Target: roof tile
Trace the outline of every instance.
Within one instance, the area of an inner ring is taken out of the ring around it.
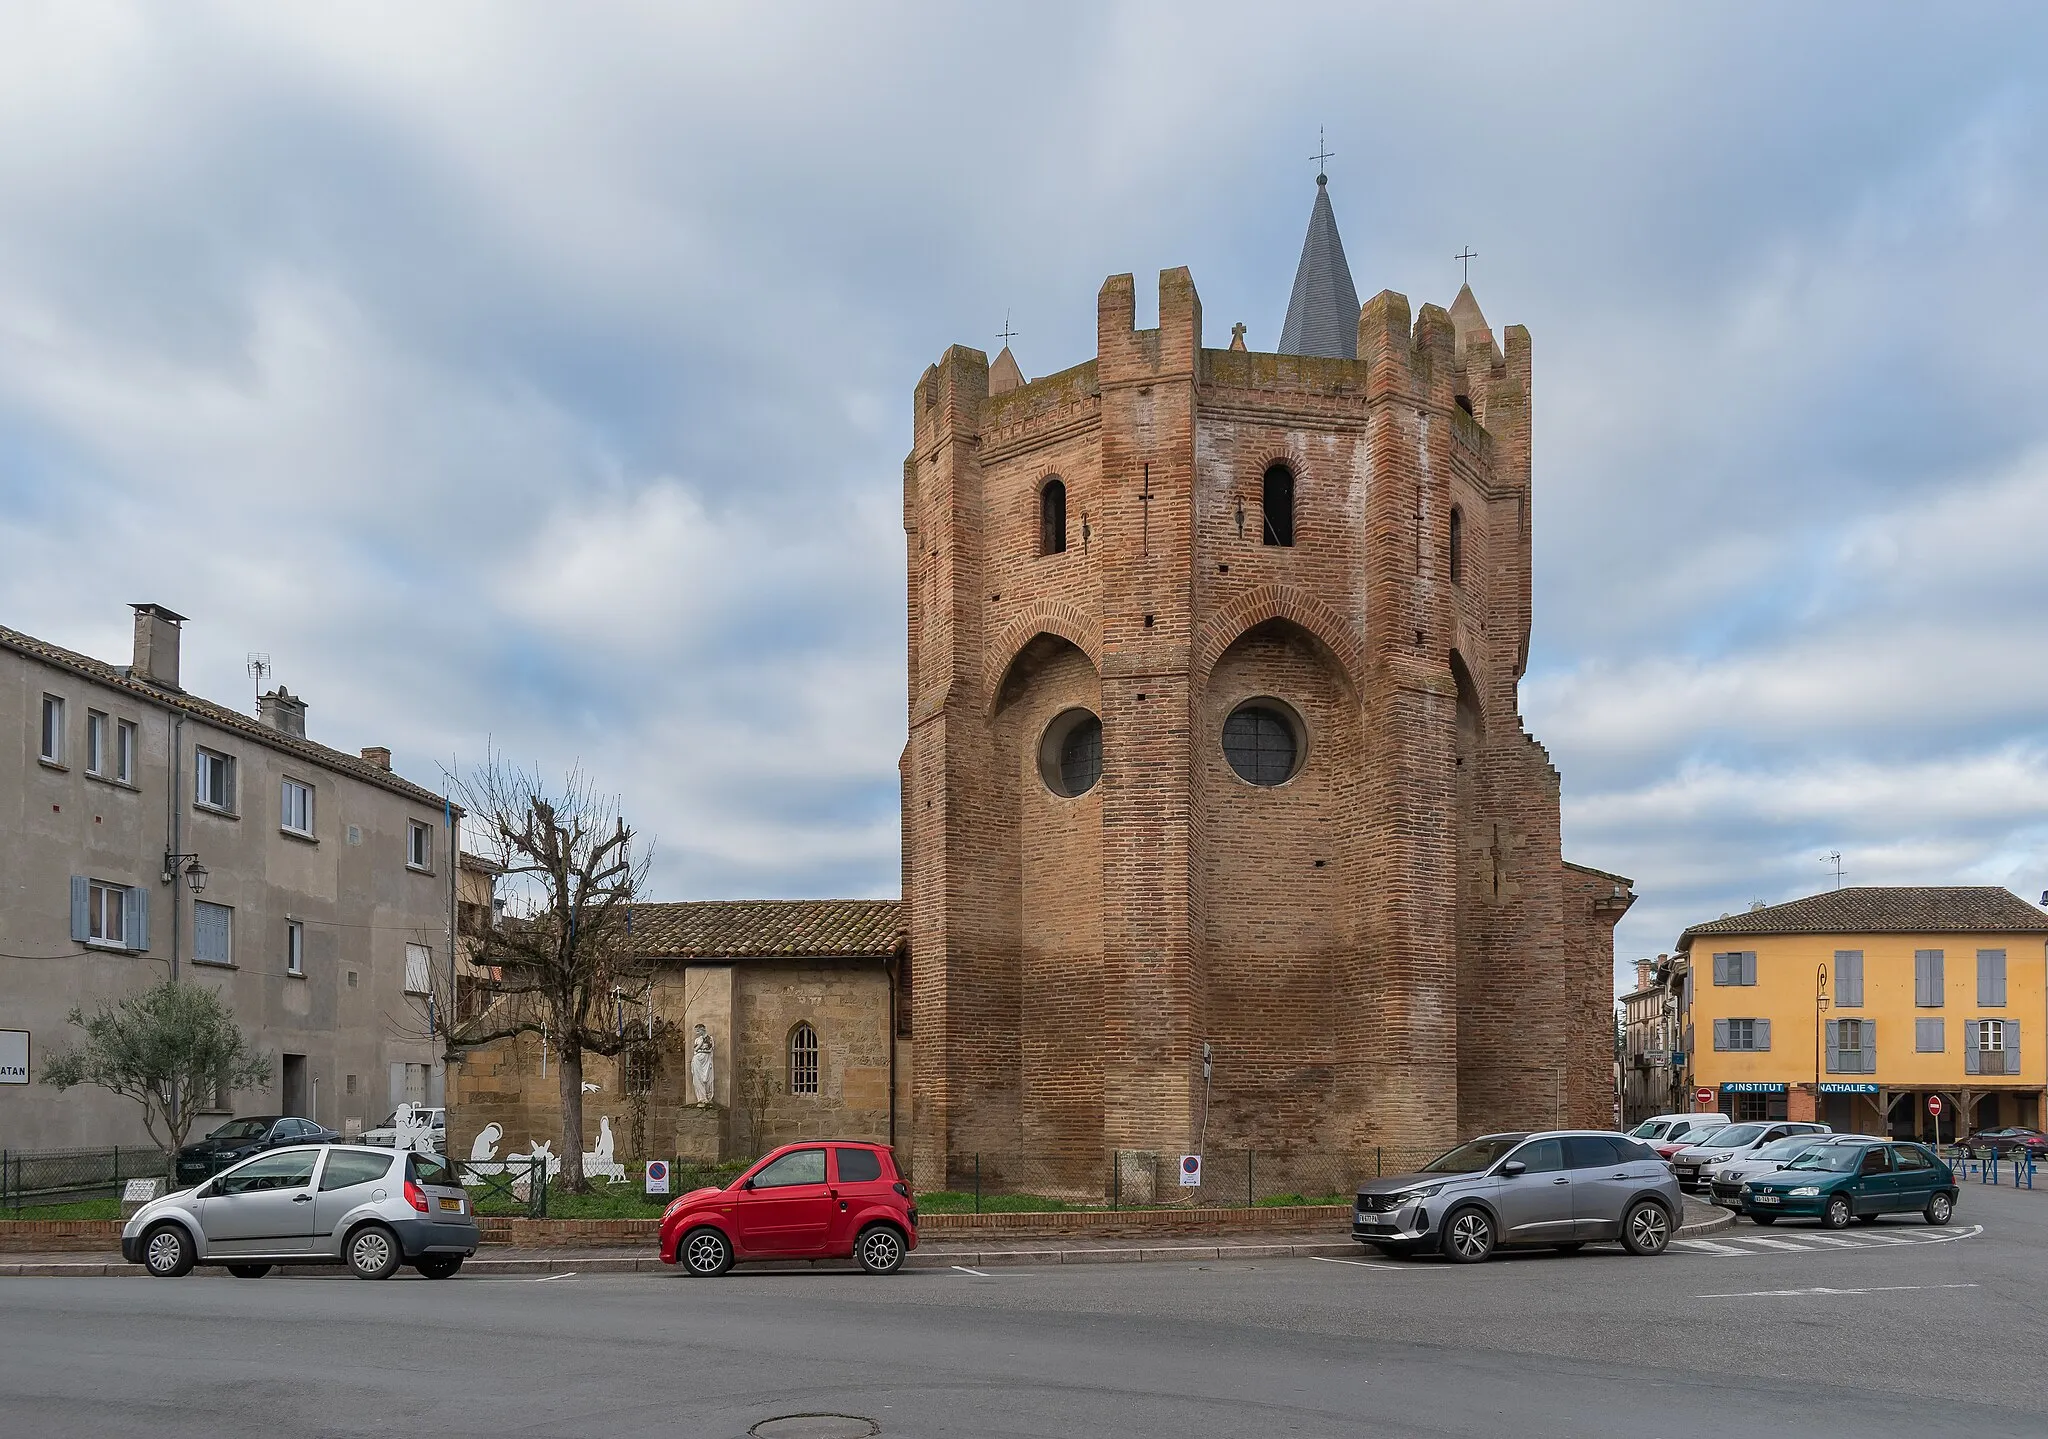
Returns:
[[[1859,886],[1840,888],[1782,904],[1746,911],[1685,929],[1677,946],[1686,949],[1695,936],[1888,933],[2048,933],[2048,915],[1999,886],[1951,886],[1893,887]]]
[[[726,959],[773,957],[887,957],[899,953],[904,941],[904,910],[897,900],[737,900],[636,903],[631,914],[635,948],[645,956]]]

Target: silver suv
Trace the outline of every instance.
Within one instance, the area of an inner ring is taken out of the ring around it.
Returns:
[[[1455,1262],[1481,1262],[1498,1247],[1547,1247],[1570,1253],[1588,1242],[1617,1240],[1637,1256],[1662,1254],[1681,1221],[1684,1200],[1674,1173],[1654,1151],[1632,1138],[1606,1130],[1492,1134],[1459,1145],[1416,1173],[1373,1181],[1358,1190],[1352,1229],[1354,1239],[1398,1258],[1435,1248]]]
[[[122,1256],[158,1277],[180,1277],[199,1264],[223,1265],[236,1277],[259,1278],[277,1263],[345,1263],[361,1278],[382,1280],[407,1263],[428,1279],[452,1276],[481,1241],[472,1206],[451,1167],[441,1157],[359,1145],[327,1144],[274,1150],[244,1161],[195,1187],[146,1204],[124,1225]]]

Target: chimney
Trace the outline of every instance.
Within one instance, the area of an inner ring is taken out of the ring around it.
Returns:
[[[386,771],[390,771],[392,755],[389,748],[380,746],[363,747],[360,752],[362,759],[379,769]]]
[[[1655,967],[1653,961],[1647,960],[1640,960],[1635,962],[1636,980],[1636,989],[1641,990],[1649,988],[1652,982]]]
[[[154,603],[138,603],[130,606],[135,612],[133,660],[131,677],[170,690],[179,691],[179,660],[181,627],[185,617]]]
[[[306,702],[301,698],[293,697],[281,684],[276,690],[259,696],[259,719],[262,724],[281,733],[301,738],[305,738],[305,724]]]

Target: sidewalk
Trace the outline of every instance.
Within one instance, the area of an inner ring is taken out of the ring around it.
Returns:
[[[1251,1236],[1136,1244],[1124,1240],[1072,1238],[1050,1241],[933,1240],[923,1243],[907,1257],[906,1269],[976,1268],[1080,1264],[1357,1257],[1362,1247],[1340,1231],[1281,1240]],[[580,1250],[560,1247],[528,1249],[488,1244],[462,1268],[464,1276],[487,1277],[582,1273],[677,1272],[650,1252],[632,1253],[613,1248]],[[0,1257],[0,1277],[68,1277],[143,1276],[143,1269],[118,1259],[71,1253],[23,1254]],[[1689,1199],[1678,1237],[1696,1237],[1733,1224],[1733,1214]],[[276,1272],[295,1275],[345,1277],[339,1266],[282,1266]],[[813,1267],[808,1260],[756,1266],[756,1272]],[[203,1266],[192,1271],[196,1275],[227,1277],[225,1269]]]

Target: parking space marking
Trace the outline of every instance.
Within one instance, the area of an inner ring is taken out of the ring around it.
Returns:
[[[954,1265],[950,1267],[958,1272],[981,1278],[989,1278],[994,1277],[977,1269],[962,1265]]]
[[[577,1271],[567,1272],[543,1276],[530,1281],[537,1283],[551,1282],[556,1280],[576,1277]]]
[[[1720,1298],[1776,1297],[1837,1296],[1867,1295],[1871,1293],[1973,1288],[1981,1286],[1974,1283],[1949,1283],[1951,1284],[1878,1286],[1842,1288],[1820,1286],[1804,1288],[1694,1295],[1696,1299]]]
[[[1756,1235],[1730,1236],[1731,1241],[1755,1245],[1778,1250],[1801,1251],[1807,1249],[1806,1245],[1775,1238]]]
[[[1674,1239],[1669,1247],[1705,1257],[1761,1257],[1762,1251],[1785,1253],[1826,1253],[1847,1249],[1876,1249],[1882,1246],[1923,1246],[1972,1238],[1984,1233],[1982,1224],[1956,1228],[1932,1228],[1913,1234],[1889,1233],[1864,1230],[1854,1238],[1814,1232],[1768,1236],[1720,1231],[1720,1239]]]
[[[1324,1256],[1308,1256],[1316,1261],[1360,1267],[1388,1272],[1406,1273],[1432,1272],[1421,1268],[1374,1263],[1365,1261]]]
[[[1723,1257],[1756,1257],[1749,1251],[1732,1248],[1724,1244],[1702,1239],[1675,1239],[1669,1246],[1673,1248],[1683,1248],[1689,1252],[1698,1252]]]

